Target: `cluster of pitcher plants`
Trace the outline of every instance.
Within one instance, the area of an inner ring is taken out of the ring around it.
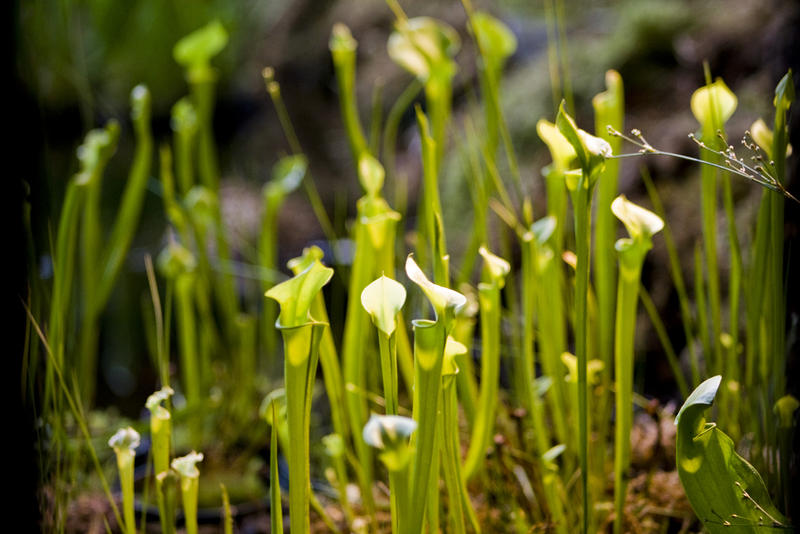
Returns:
[[[149,473],[138,498],[156,503],[163,532],[174,532],[179,508],[188,534],[196,533],[201,453],[215,439],[239,439],[269,424],[271,532],[283,532],[283,499],[288,496],[288,525],[293,534],[311,532],[311,509],[331,532],[480,532],[484,530],[481,493],[500,452],[494,436],[511,407],[520,407],[518,451],[528,460],[512,469],[519,484],[527,489],[496,505],[509,515],[508,529],[526,533],[537,523],[559,533],[630,529],[626,501],[631,465],[638,304],[641,299],[685,403],[677,417],[677,472],[698,519],[711,532],[789,529],[791,439],[798,401],[787,394],[783,233],[784,202],[797,202],[786,192],[787,118],[794,94],[791,72],[776,87],[772,128],[757,120],[736,150],[724,129],[738,102],[722,80],[709,76],[689,102],[697,123],[697,155],[670,154],[653,147],[638,130],[625,130],[623,78],[614,70],[606,73],[606,90],[594,97],[595,127],[583,129],[574,121],[568,85],[553,87],[565,96],[553,117],[540,119],[536,130],[553,158],[540,177],[521,174],[501,103],[503,65],[516,49],[515,36],[502,22],[464,2],[470,35],[476,45],[481,107],[456,125],[451,113],[459,34],[445,23],[428,17],[408,18],[396,0],[388,0],[396,18],[387,55],[411,77],[385,121],[378,110],[364,128],[355,94],[357,42],[345,25],[334,26],[330,40],[344,127],[362,192],[345,247],[316,190],[310,168],[282,100],[278,73],[267,67],[262,75],[292,152],[279,160],[263,190],[263,219],[258,243],[247,253],[234,252],[223,220],[212,118],[216,77],[212,60],[226,45],[227,33],[215,22],[182,39],[173,50],[191,91],[172,108],[173,139],[156,150],[150,130],[150,94],[142,85],[131,92],[136,150],[115,222],[107,234],[99,218],[103,171],[115,149],[120,127],[115,121],[89,133],[78,151],[81,168],[67,188],[52,250],[54,275],[42,300],[32,291],[28,310],[41,341],[30,340],[26,380],[50,429],[41,446],[49,448],[44,474],[62,475],[68,450],[59,439],[77,428],[110,500],[120,531],[136,533],[134,462],[141,435],[132,428],[122,428],[107,441],[116,456],[123,509],[118,511],[84,412],[93,403],[100,321],[136,230],[149,177],[157,174],[169,229],[166,247],[147,268],[151,291],[145,312],[146,334],[161,388],[149,400]],[[656,185],[642,172],[652,209],[630,202],[617,188],[621,157],[681,157],[697,163],[702,235],[694,249],[694,279],[687,282]],[[445,160],[462,147],[472,208],[469,242],[458,266],[450,259],[439,184]],[[331,249],[310,246],[287,265],[294,275],[287,279],[278,264],[278,215],[286,197],[302,185]],[[640,277],[650,248],[662,238],[670,260],[663,268],[679,296],[684,352],[675,347]],[[413,105],[421,148],[422,172],[415,213],[409,210],[409,184],[394,162],[398,127]],[[735,220],[731,181],[743,178],[764,189],[755,225],[745,229]],[[312,444],[323,443],[325,474],[335,494],[326,507],[312,486]],[[322,438],[311,428],[312,405],[324,402],[330,410],[330,434]],[[531,182],[543,179],[546,212],[534,214]],[[185,431],[186,456],[177,457],[172,415]],[[282,495],[278,474],[281,454],[288,466],[288,491]],[[749,463],[736,453],[733,441],[749,440]],[[705,412],[717,398],[717,424],[705,422]],[[322,290],[331,281],[341,287],[334,303]],[[226,533],[232,530],[231,509],[223,489]],[[316,399],[318,366],[323,379],[324,399]],[[413,229],[412,251],[399,237]],[[726,229],[718,230],[720,197]],[[720,254],[718,234],[729,241]],[[730,272],[724,289],[718,272]]]

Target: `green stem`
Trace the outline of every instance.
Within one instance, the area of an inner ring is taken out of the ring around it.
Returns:
[[[283,514],[279,479],[278,454],[278,430],[279,420],[276,403],[272,404],[272,417],[273,424],[270,435],[270,520],[271,532],[280,533],[284,533],[283,524]]]
[[[495,284],[482,284],[478,285],[481,317],[481,344],[482,342],[480,393],[475,423],[464,465],[464,475],[466,480],[473,478],[482,468],[493,430],[497,404],[499,381],[500,337],[500,288]]]
[[[199,481],[197,477],[190,477],[182,476],[180,482],[181,486],[183,509],[185,524],[186,534],[198,534],[197,505],[198,497]]]
[[[387,415],[398,415],[398,405],[397,390],[398,386],[397,365],[397,351],[395,335],[387,336],[382,332],[378,331],[378,335],[383,382],[383,386]]]
[[[618,285],[614,352],[616,416],[615,432],[614,485],[615,510],[614,533],[621,534],[624,522],[624,510],[627,481],[627,474],[630,464],[630,435],[632,430],[633,408],[632,404],[633,386],[634,346],[637,304],[641,269],[644,255],[637,243],[630,248],[620,252],[620,275]]]
[[[117,462],[123,499],[123,515],[125,523],[125,532],[128,534],[136,534],[136,528],[134,502],[134,458],[135,456],[134,451],[127,449],[117,451]]]
[[[578,435],[579,441],[578,448],[581,472],[581,488],[583,508],[582,520],[583,532],[588,532],[591,519],[592,506],[589,500],[588,481],[588,410],[587,395],[588,391],[587,378],[588,363],[587,358],[588,319],[587,312],[589,272],[590,268],[590,229],[591,189],[582,183],[589,178],[584,176],[579,182],[576,190],[572,195],[573,201],[577,264],[576,271],[575,318],[575,346],[578,369],[577,397],[578,401],[579,429]]]
[[[292,534],[308,534],[310,530],[310,522],[309,507],[311,498],[309,452],[309,427],[313,387],[318,360],[318,350],[322,332],[327,325],[323,323],[308,323],[300,326],[280,329],[284,341],[285,359],[285,376],[289,448],[287,452],[290,480],[289,490],[290,496],[290,526]]]
[[[402,534],[418,534],[422,531],[430,487],[438,477],[438,470],[434,472],[432,468],[434,456],[439,451],[436,447],[437,425],[440,409],[441,374],[447,333],[441,318],[439,321],[419,320],[414,321],[415,373],[415,381],[413,409],[413,415],[418,424],[418,429],[414,436],[416,452],[413,459],[412,471],[409,520]]]

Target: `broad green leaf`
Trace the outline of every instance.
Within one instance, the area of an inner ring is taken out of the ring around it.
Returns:
[[[228,34],[220,21],[216,20],[207,25],[187,35],[178,41],[173,50],[173,56],[176,62],[186,68],[206,67],[213,57],[220,53],[228,43]]]
[[[203,453],[199,453],[195,451],[192,451],[184,456],[172,460],[171,467],[183,478],[198,478],[200,474],[196,464],[203,461],[204,457]]]
[[[712,132],[722,129],[737,107],[737,98],[720,78],[711,84],[697,89],[691,97],[691,110],[697,121],[701,124],[703,131]]]
[[[452,76],[455,71],[455,64],[451,59],[460,47],[460,40],[456,31],[448,25],[429,17],[418,17],[397,22],[397,28],[390,36],[387,47],[390,58],[424,82],[433,76]]]
[[[631,237],[635,240],[643,239],[648,239],[658,232],[662,230],[664,226],[664,222],[659,216],[652,212],[635,204],[627,199],[625,195],[620,195],[614,199],[611,205],[611,210],[614,214],[625,226]]]
[[[475,12],[471,19],[482,53],[489,67],[493,69],[497,69],[501,68],[505,62],[517,49],[517,42],[516,38],[509,28],[499,20],[484,12]]]
[[[416,263],[410,254],[406,261],[405,267],[406,273],[410,280],[419,286],[425,294],[436,312],[437,318],[446,315],[446,311],[456,312],[458,309],[466,304],[466,297],[460,293],[451,289],[435,284],[428,279]]]
[[[511,267],[507,261],[491,253],[484,245],[479,248],[479,253],[484,260],[484,264],[493,282],[497,284],[499,288],[503,287],[505,282],[505,278],[510,271]]]
[[[277,328],[291,328],[314,322],[309,312],[312,303],[323,286],[328,283],[333,274],[333,269],[324,266],[318,262],[314,262],[306,269],[292,278],[273,287],[266,292],[266,296],[278,302],[281,310],[276,324]]]
[[[396,317],[406,300],[406,291],[402,284],[385,276],[381,276],[364,288],[361,294],[361,304],[370,315],[374,325],[387,336],[391,336],[396,327]]]
[[[786,527],[786,520],[773,505],[763,481],[757,471],[745,460],[736,453],[731,439],[713,423],[707,423],[704,414],[711,405],[721,382],[721,376],[717,375],[700,384],[686,401],[676,417],[677,433],[677,445],[676,454],[679,477],[692,507],[706,529],[713,534],[722,533],[736,534],[767,532],[770,527]]]

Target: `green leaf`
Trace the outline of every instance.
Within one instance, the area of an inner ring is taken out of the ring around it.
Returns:
[[[361,303],[365,310],[370,314],[373,324],[388,337],[396,330],[396,316],[406,301],[406,291],[403,285],[392,279],[385,276],[381,276],[366,287],[361,294]]]
[[[717,375],[700,384],[688,398],[676,417],[677,433],[677,447],[676,454],[679,477],[692,507],[706,529],[713,534],[726,533],[732,534],[766,532],[769,527],[786,527],[786,520],[773,505],[763,481],[757,471],[745,460],[736,453],[731,439],[713,423],[706,423],[704,413],[711,405],[721,382],[721,376]]]
[[[318,262],[314,262],[306,269],[292,278],[273,287],[266,292],[267,297],[277,301],[280,306],[280,314],[276,323],[277,328],[291,328],[314,322],[309,312],[312,303],[323,286],[328,283],[333,274],[333,269],[324,266]]]
[[[791,68],[779,82],[775,90],[774,106],[777,108],[781,107],[785,110],[787,110],[795,99],[795,90]]]
[[[228,33],[218,19],[187,35],[178,41],[174,47],[173,54],[175,61],[187,69],[207,66],[211,59],[224,49],[228,41]]]

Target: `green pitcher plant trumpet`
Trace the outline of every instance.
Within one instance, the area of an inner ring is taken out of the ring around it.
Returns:
[[[363,441],[378,451],[378,457],[386,467],[389,475],[390,498],[392,522],[392,532],[404,532],[403,528],[405,521],[409,520],[409,490],[408,467],[413,450],[410,444],[411,435],[417,428],[417,422],[410,418],[397,415],[380,415],[372,414],[362,433]]]
[[[320,291],[333,275],[333,270],[316,261],[306,269],[292,278],[273,287],[266,292],[266,296],[278,302],[281,310],[275,326],[281,331],[284,342],[284,366],[287,409],[289,449],[287,453],[290,473],[290,527],[293,534],[310,532],[309,504],[310,500],[310,477],[308,460],[309,448],[309,426],[313,385],[319,356],[319,343],[326,324],[316,320],[311,315],[310,310]]]
[[[140,443],[140,436],[138,432],[130,427],[119,429],[109,440],[108,444],[115,452],[123,498],[123,505],[124,529],[127,534],[136,534],[136,527],[134,505],[134,469],[135,451]]]
[[[198,534],[198,522],[197,517],[198,501],[199,479],[200,472],[196,464],[204,460],[204,455],[195,451],[191,451],[187,455],[173,459],[171,463],[171,468],[179,474],[185,524],[187,534]]]
[[[652,248],[652,236],[663,228],[664,222],[658,215],[629,201],[624,195],[620,195],[611,203],[611,211],[624,225],[631,237],[618,239],[615,246],[619,256],[619,273],[616,309],[616,322],[614,344],[614,364],[616,412],[614,469],[615,473],[615,513],[614,532],[618,534],[623,531],[623,516],[627,483],[627,474],[630,464],[630,437],[633,427],[633,409],[632,404],[633,386],[634,350],[635,327],[641,272],[646,253]]]
[[[170,398],[174,393],[171,387],[165,386],[149,396],[145,405],[151,415],[150,420],[151,443],[154,472],[157,475],[170,469],[170,464],[172,424],[170,411],[164,404],[168,403]],[[173,520],[173,516],[168,513],[165,507],[165,501],[161,485],[156,483],[157,499],[162,530],[166,532],[169,528],[168,524]]]

